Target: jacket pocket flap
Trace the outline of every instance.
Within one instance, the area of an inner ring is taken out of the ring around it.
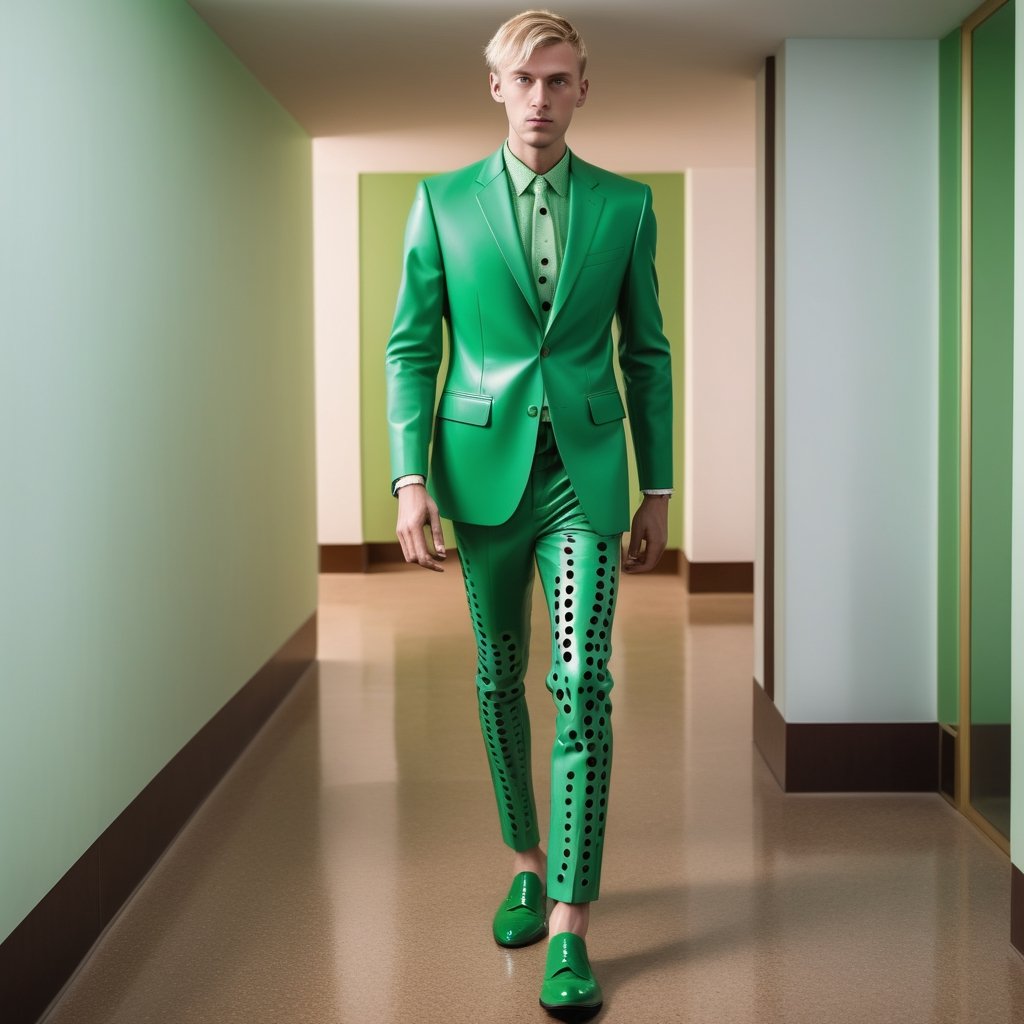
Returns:
[[[441,395],[436,414],[440,418],[483,427],[489,424],[491,412],[492,398],[488,396],[445,391]]]
[[[592,419],[595,424],[601,424],[615,420],[624,419],[625,412],[618,390],[610,390],[588,396],[588,402]]]
[[[586,267],[598,265],[618,259],[625,251],[625,247],[620,247],[601,251],[590,252],[585,259],[583,266]]]

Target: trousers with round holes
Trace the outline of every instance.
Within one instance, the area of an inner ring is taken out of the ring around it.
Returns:
[[[505,843],[519,852],[534,848],[541,841],[532,782],[530,728],[524,685],[528,655],[534,561],[544,590],[551,621],[552,661],[546,684],[556,707],[556,731],[552,753],[547,892],[552,899],[572,903],[590,902],[598,898],[612,756],[610,641],[619,566],[619,535],[595,534],[580,506],[556,448],[550,425],[542,422],[532,472],[521,502],[510,520],[494,528],[455,522],[456,538],[477,645],[477,690],[480,720]]]

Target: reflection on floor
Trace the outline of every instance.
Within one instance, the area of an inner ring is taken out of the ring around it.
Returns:
[[[506,952],[490,939],[490,915],[509,884],[509,857],[500,842],[473,701],[472,650],[458,568],[441,576],[413,570],[321,578],[321,665],[307,676],[193,819],[108,931],[46,1019],[49,1024],[475,1022],[545,1020],[537,1001],[545,945]],[[937,795],[784,795],[751,743],[751,600],[744,597],[688,597],[675,577],[625,578],[615,635],[615,766],[602,898],[595,908],[589,947],[607,998],[601,1021],[730,1024],[1024,1021],[1024,963],[1010,946],[1008,860]],[[544,684],[542,608],[535,607],[535,659],[528,673],[538,793],[545,792],[552,717]]]

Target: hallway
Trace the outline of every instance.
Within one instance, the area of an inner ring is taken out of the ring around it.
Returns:
[[[47,1024],[469,1022],[548,1020],[536,1002],[544,956],[544,944],[517,951],[500,950],[490,939],[489,918],[508,885],[510,860],[500,843],[472,697],[472,655],[459,569],[454,565],[442,576],[406,570],[320,577],[320,657],[115,919],[45,1019]],[[751,598],[688,595],[677,577],[624,578],[615,635],[615,770],[602,899],[595,909],[589,946],[607,1000],[599,1021],[732,1023],[1009,1022],[1024,1018],[1024,964],[1008,943],[1009,861],[937,795],[783,795],[751,741]],[[536,595],[534,659],[529,673],[538,797],[545,789],[552,725],[540,654],[545,626]]]

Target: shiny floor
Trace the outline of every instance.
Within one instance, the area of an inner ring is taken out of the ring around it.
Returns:
[[[475,718],[470,639],[457,567],[441,576],[397,567],[393,572],[321,577],[321,664],[307,674],[147,878],[46,1017],[47,1024],[475,1022],[546,1020],[537,1002],[545,945],[509,952],[493,945],[488,922],[510,879]],[[602,898],[595,906],[589,948],[607,998],[599,1021],[731,1024],[1024,1021],[1024,962],[1009,945],[1009,861],[937,795],[783,795],[751,742],[751,599],[687,595],[675,577],[624,578],[615,635],[615,769]],[[543,681],[542,608],[535,605],[535,660],[529,672],[538,791],[544,792],[553,722]]]

